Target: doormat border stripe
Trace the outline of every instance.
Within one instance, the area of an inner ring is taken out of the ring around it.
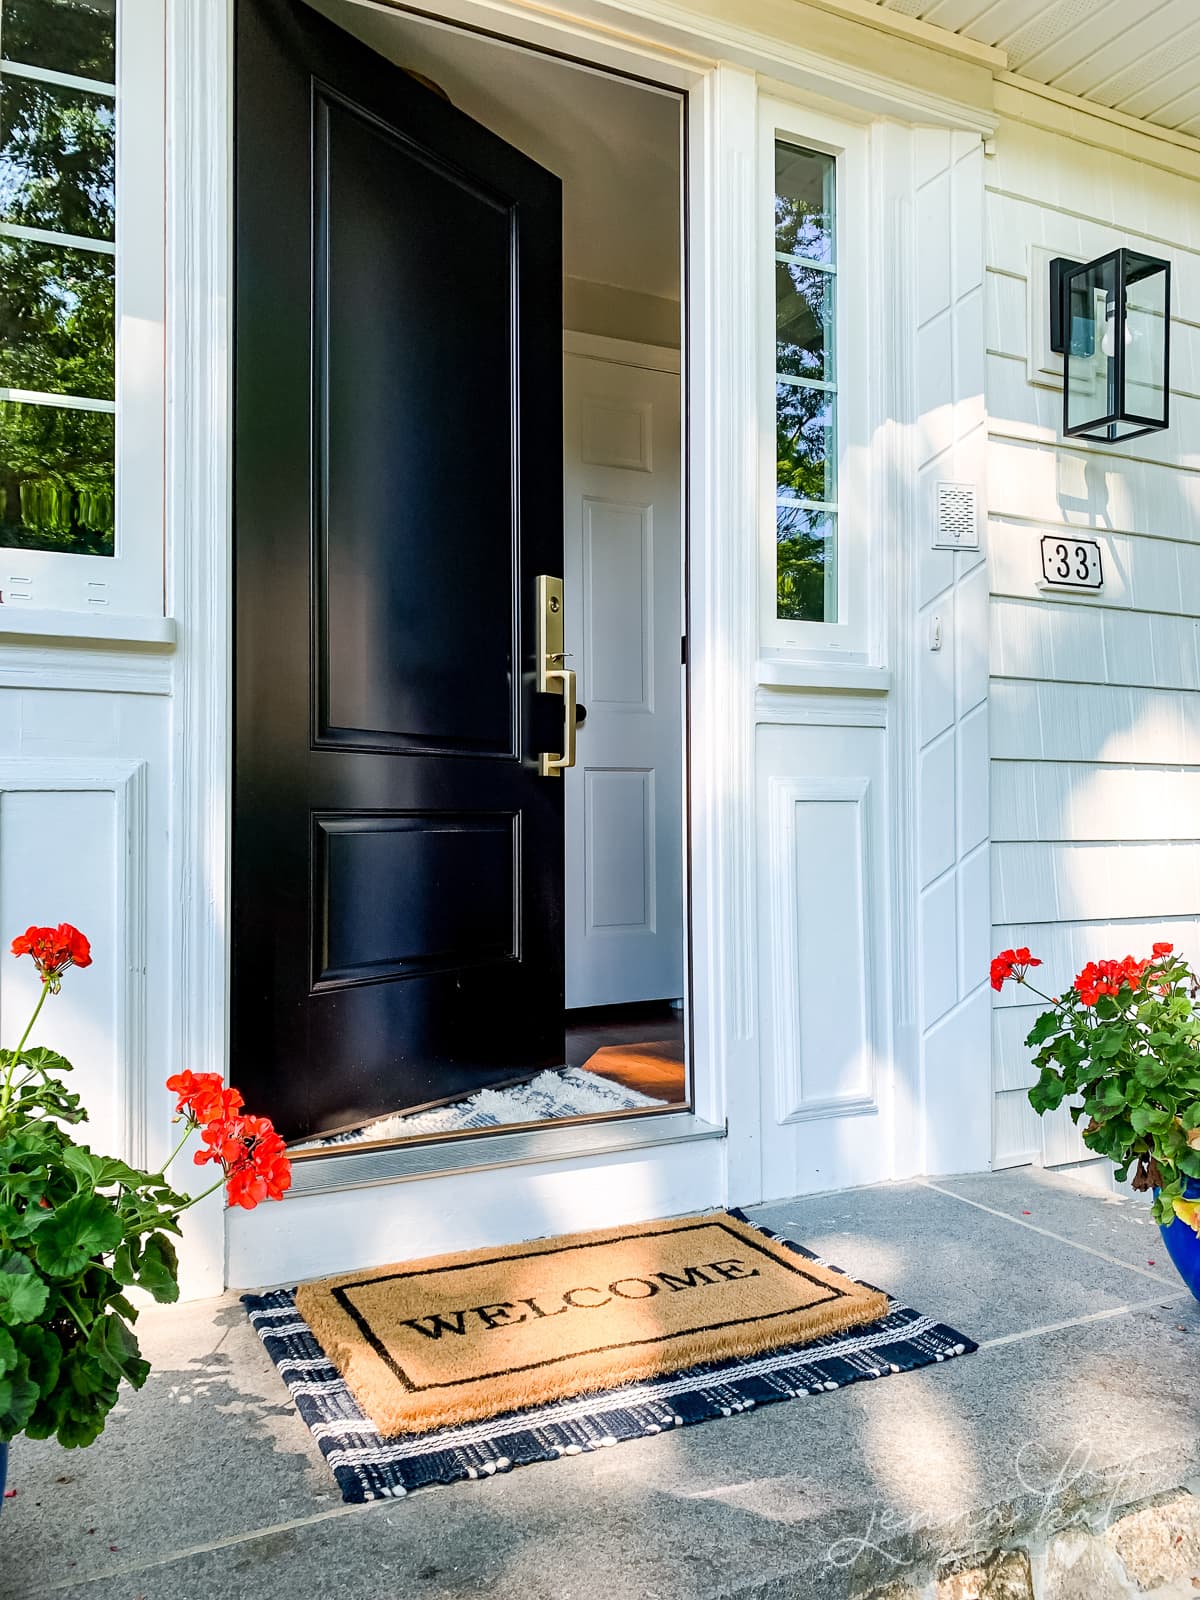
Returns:
[[[596,1393],[587,1394],[428,1433],[385,1438],[364,1414],[295,1306],[294,1292],[284,1290],[241,1297],[252,1324],[349,1504],[404,1495],[413,1489],[489,1476],[518,1466],[580,1453],[780,1402],[916,1369],[977,1350],[975,1342],[950,1327],[890,1299],[888,1314],[876,1322],[756,1356],[730,1359]],[[730,1208],[728,1214],[799,1256],[830,1268],[819,1256]]]

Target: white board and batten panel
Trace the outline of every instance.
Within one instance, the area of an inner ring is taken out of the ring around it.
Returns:
[[[890,1160],[889,1079],[887,1068],[887,951],[884,878],[886,733],[882,727],[760,725],[757,746],[759,925],[763,1059],[761,1150],[764,1195],[770,1198],[879,1180]]]
[[[586,720],[578,733],[578,765],[566,775],[566,998],[569,1009],[678,998],[684,994],[683,914],[682,569],[679,355],[612,341],[589,341],[600,355],[568,350],[565,363],[565,585],[567,662],[575,667]]]
[[[1196,328],[1200,327],[1200,253],[1190,219],[1200,206],[1200,184],[1176,172],[1136,162],[1081,139],[1068,139],[1021,120],[1022,96],[1008,92],[988,178],[988,365],[992,716],[992,894],[994,947],[1028,944],[1046,963],[1035,975],[1046,993],[1057,994],[1089,958],[1144,952],[1161,937],[1200,957],[1200,457],[1193,420],[1200,410]],[[1172,424],[1168,431],[1110,448],[1060,438],[1061,384],[1046,353],[1044,276],[1053,253],[1085,261],[1123,244],[1172,260]],[[993,1007],[994,1164],[1073,1164],[1089,1156],[1065,1110],[1040,1120],[1027,1104],[1026,1091],[1036,1076],[1024,1039],[1040,1008],[1005,990]],[[1100,546],[1104,582],[1099,590],[1064,594],[1041,586],[1040,541],[1045,534],[1094,538]]]

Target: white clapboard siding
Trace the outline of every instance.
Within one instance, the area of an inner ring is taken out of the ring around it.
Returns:
[[[1043,599],[1021,600],[1007,597],[999,587],[992,608],[992,670],[997,677],[1036,679],[1067,672],[1073,664],[1087,661],[1091,681],[1121,687],[1195,690],[1200,684],[1200,626],[1191,615],[1100,608],[1085,602],[1073,605],[1049,604]],[[1000,557],[997,566],[1012,567],[1011,557]]]
[[[1200,769],[1189,767],[1147,767],[1057,762],[1036,763],[995,761],[992,765],[992,838],[997,842],[1187,840],[1200,835]],[[1154,786],[1155,806],[1144,805],[1147,787]]]
[[[991,431],[996,435],[1016,436],[1054,445],[1061,424],[1062,410],[1061,390],[1040,384],[1029,384],[1026,362],[1001,355],[988,355],[987,370]],[[1200,401],[1192,394],[1180,392],[1173,383],[1170,430],[1137,438],[1126,444],[1092,446],[1085,454],[1122,470],[1131,459],[1164,466],[1169,473],[1181,467],[1195,473],[1200,467],[1200,443],[1196,425],[1200,418]],[[1098,486],[1093,480],[1089,491],[1096,500]]]
[[[1062,526],[1155,536],[1200,543],[1200,474],[1138,459],[1132,452],[1142,441],[1134,441],[1125,454],[1073,445],[1048,448],[1048,441],[1018,440],[998,431],[1003,421],[994,423],[989,445],[989,498],[992,515],[1045,524],[1051,529]]]
[[[1028,944],[1046,963],[1033,974],[1046,993],[1058,993],[1087,960],[1143,952],[1159,937],[1200,958],[1200,225],[1200,184],[1078,140],[1069,140],[1021,120],[1022,96],[1005,91],[1007,107],[988,169],[987,349],[991,718],[991,895],[994,949]],[[1170,258],[1173,266],[1172,425],[1168,431],[1112,448],[1060,440],[1062,390],[1039,368],[1040,334],[1030,321],[1045,292],[1030,276],[1045,269],[1045,250],[1089,260],[1121,244]],[[1027,992],[1008,987],[993,1000],[994,1163],[1068,1165],[1089,1159],[1066,1109],[1040,1120],[1028,1105],[1027,1092],[1036,1075],[1024,1040],[1040,1007]],[[1041,588],[1040,540],[1044,534],[1093,537],[1100,542],[1105,584],[1098,594],[1063,595]]]

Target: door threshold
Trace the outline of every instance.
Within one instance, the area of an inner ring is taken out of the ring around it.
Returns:
[[[356,1151],[352,1145],[330,1155],[312,1156],[293,1164],[293,1182],[287,1198],[444,1176],[459,1172],[486,1170],[647,1148],[671,1143],[726,1137],[726,1125],[707,1122],[690,1112],[669,1113],[529,1128],[505,1133],[489,1133],[475,1137]]]

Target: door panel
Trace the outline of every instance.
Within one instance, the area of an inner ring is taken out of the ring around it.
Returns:
[[[561,196],[557,179],[295,0],[238,0],[236,150],[235,710],[232,1079],[292,1138],[461,1095],[563,1061],[563,783],[537,776],[538,750],[556,747],[562,702],[535,693],[535,578],[562,570],[562,459],[543,442],[561,436]]]
[[[567,776],[567,1005],[575,1008],[674,998],[684,995],[682,755],[680,411],[679,375],[572,354],[566,357],[565,536],[566,647],[579,663],[579,693],[589,712],[579,739],[579,766]]]
[[[318,88],[316,100],[315,259],[316,450],[322,742],[473,751],[512,758],[517,738],[516,615],[504,599],[514,593],[513,500],[521,475],[514,453],[512,315],[516,205],[404,142],[362,110]],[[470,617],[470,641],[452,623]],[[505,668],[478,674],[478,658]],[[467,499],[464,472],[476,487]]]

